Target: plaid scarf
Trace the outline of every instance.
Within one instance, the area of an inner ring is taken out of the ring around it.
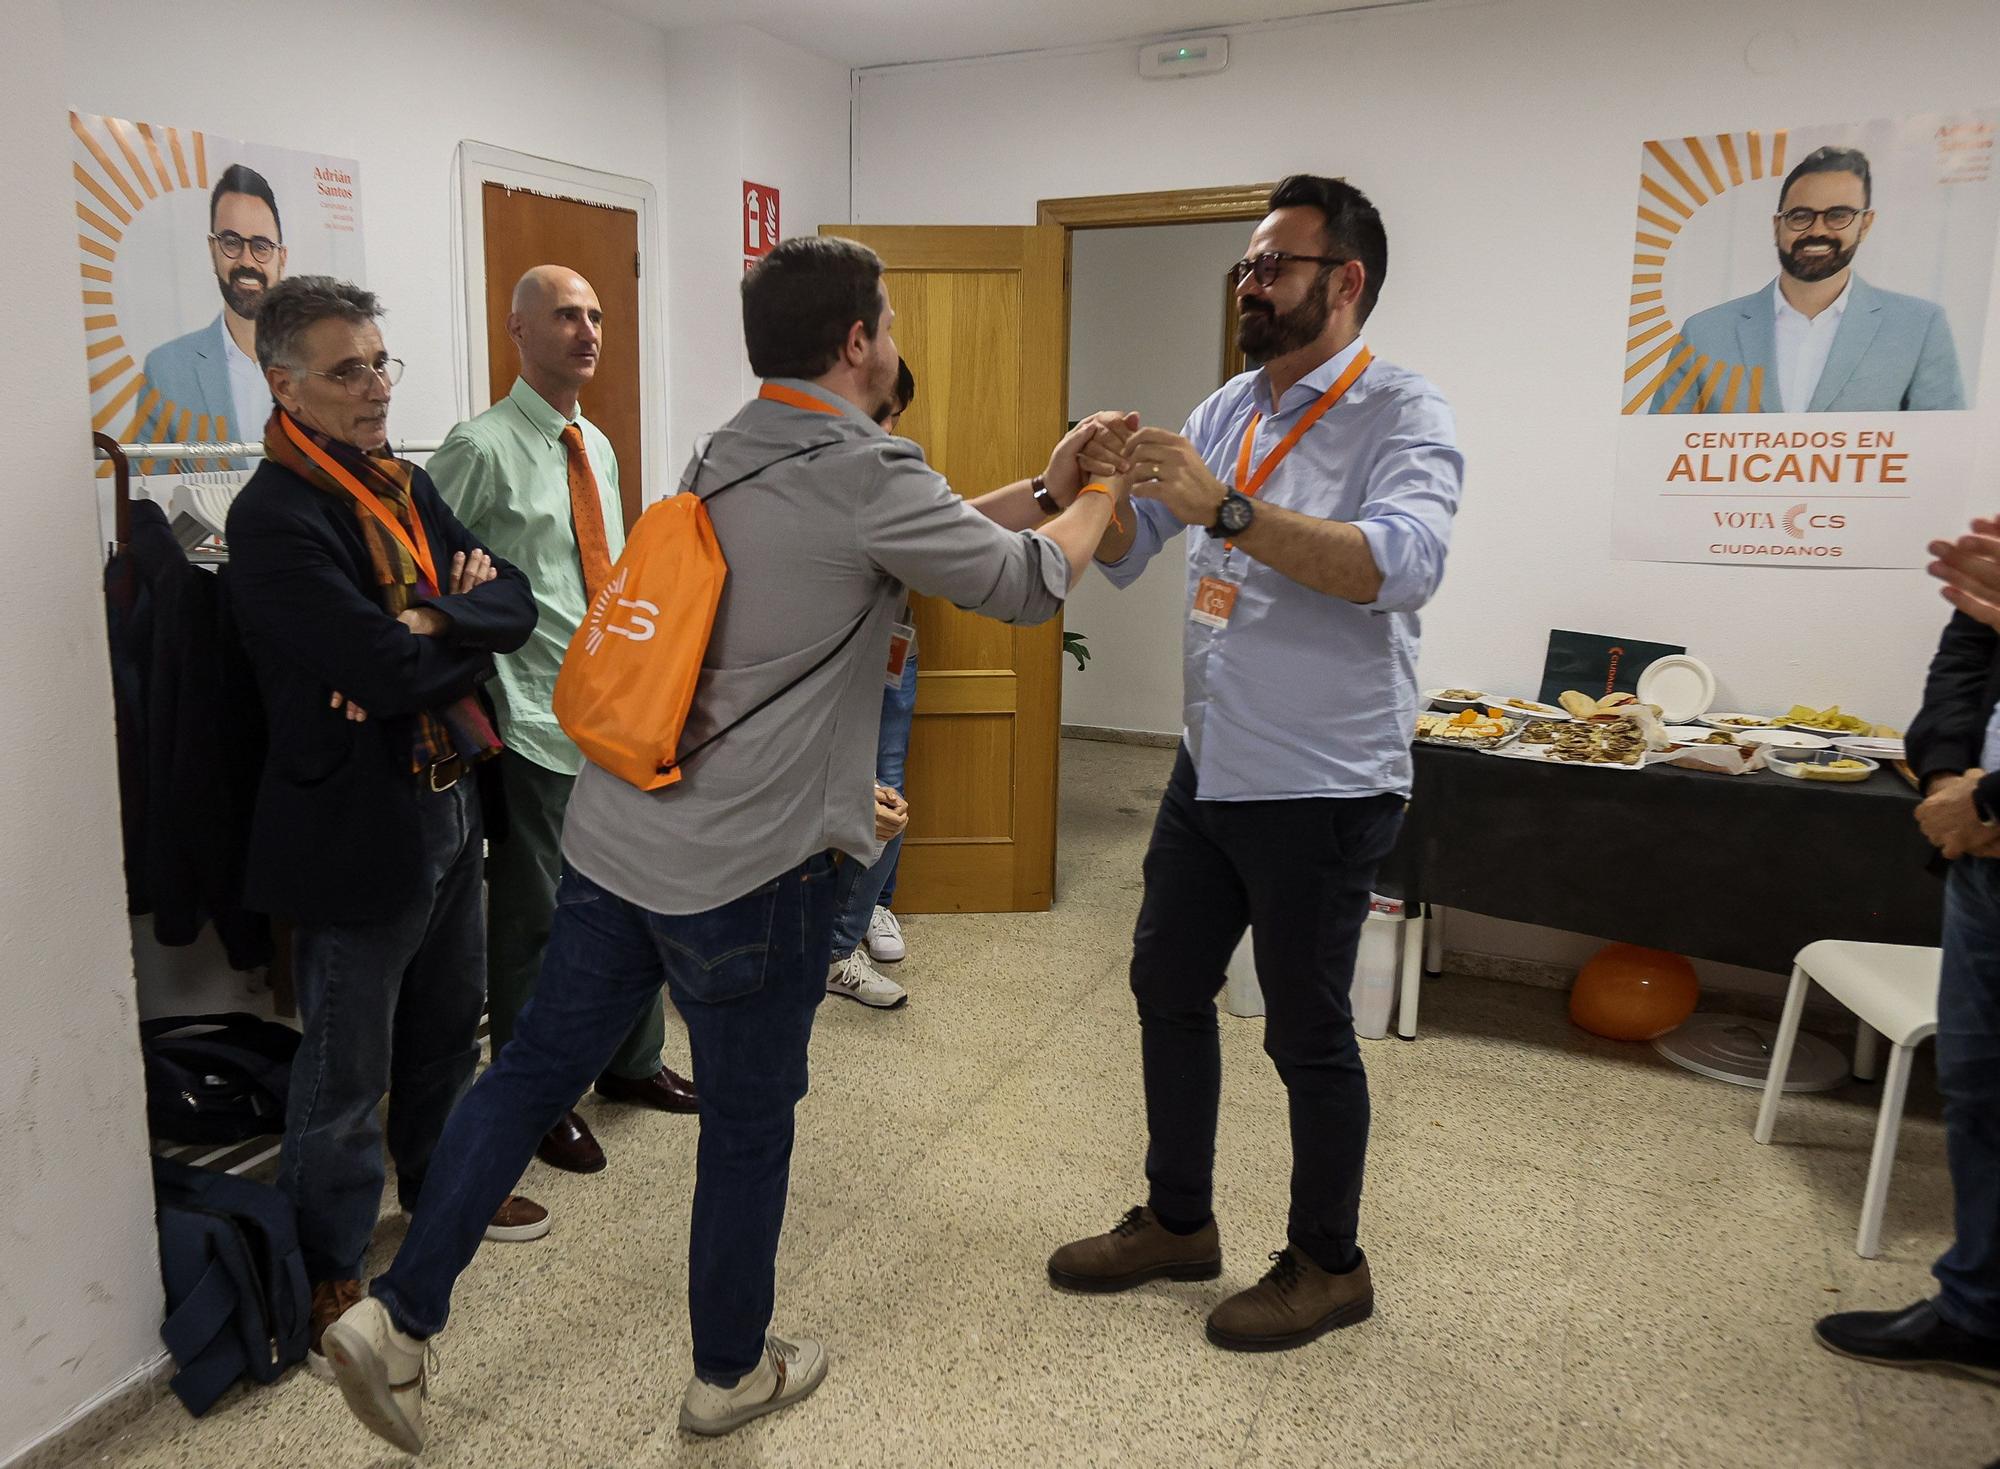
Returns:
[[[263,441],[267,458],[349,505],[355,516],[368,552],[385,611],[396,617],[422,599],[436,598],[440,591],[424,575],[414,557],[377,517],[296,443],[283,425],[288,416],[278,407],[267,422]],[[421,711],[416,715],[411,769],[420,774],[456,754],[467,767],[498,754],[503,745],[491,719],[475,694],[468,694],[440,709]],[[416,466],[383,450],[371,455],[331,438],[292,418],[290,424],[388,507],[415,541],[419,534],[410,490]]]

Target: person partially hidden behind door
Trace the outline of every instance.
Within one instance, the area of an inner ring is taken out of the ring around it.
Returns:
[[[568,644],[625,545],[618,465],[611,442],[580,412],[579,395],[597,376],[603,337],[602,310],[592,286],[573,270],[548,264],[527,271],[514,289],[507,329],[519,355],[520,373],[505,399],[453,429],[426,467],[440,492],[470,533],[528,574],[540,614],[530,640],[519,651],[499,658],[494,690],[505,747],[497,760],[508,813],[503,836],[493,842],[488,864],[488,995],[491,1048],[496,1057],[509,1042],[540,971],[556,899],[563,815],[584,757],[559,726],[552,709],[554,687]],[[594,1085],[602,1098],[679,1114],[699,1108],[693,1086],[662,1063],[664,1000],[656,994]],[[544,1137],[536,1153],[546,1164],[588,1174],[606,1167],[605,1154],[583,1118],[571,1106]]]
[[[916,700],[918,661],[915,629],[907,602],[891,638],[875,770],[878,833],[887,842],[880,857],[872,864],[844,864],[837,882],[835,929],[827,981],[828,993],[877,1009],[895,1009],[907,1002],[907,990],[874,966],[900,962],[908,952],[901,926],[890,909],[909,808],[902,792]],[[915,377],[906,360],[901,360],[893,399],[877,420],[887,434],[896,435],[902,416],[915,401]]]
[[[1232,275],[1240,308],[1239,345],[1261,368],[1233,379],[1196,408],[1182,433],[1142,428],[1125,449],[1136,518],[1107,537],[1096,555],[1114,585],[1129,585],[1170,539],[1186,529],[1185,735],[1150,841],[1130,975],[1140,1023],[1150,1194],[1110,1231],[1056,1249],[1046,1269],[1057,1288],[1112,1293],[1155,1279],[1215,1279],[1224,1267],[1211,1190],[1222,1072],[1215,999],[1247,924],[1267,1010],[1263,1043],[1288,1090],[1293,1158],[1288,1236],[1260,1282],[1224,1300],[1208,1317],[1208,1339],[1227,1350],[1295,1347],[1371,1314],[1371,1268],[1357,1241],[1370,1103],[1348,995],[1376,867],[1393,845],[1411,787],[1419,610],[1439,587],[1463,475],[1451,411],[1440,393],[1416,373],[1374,358],[1360,335],[1386,276],[1387,234],[1368,197],[1342,180],[1301,175],[1280,182]]]
[[[663,983],[686,1022],[703,1098],[687,1260],[693,1365],[678,1417],[683,1430],[712,1437],[798,1401],[822,1382],[829,1359],[819,1343],[772,1333],[775,1269],[789,1183],[796,1106],[807,1090],[807,1051],[832,940],[836,867],[881,855],[872,786],[890,636],[911,588],[1017,625],[1052,618],[1113,519],[1117,498],[1107,485],[1085,483],[1095,440],[1123,442],[1127,421],[1108,415],[1083,423],[1056,446],[1042,479],[1069,507],[1046,522],[1026,481],[968,503],[877,420],[894,391],[898,358],[881,259],[853,241],[807,237],[783,242],[742,281],[744,337],[761,392],[697,449],[682,486],[703,492],[729,570],[683,738],[682,780],[649,793],[590,762],[579,775],[563,829],[564,866],[544,969],[511,1041],[454,1112],[406,1240],[369,1295],[327,1330],[327,1350],[350,1409],[372,1431],[410,1452],[422,1447],[429,1338],[445,1327],[455,1283],[479,1247],[485,1217],[510,1188],[548,1127],[603,1068]]]
[[[324,1375],[323,1332],[361,1294],[360,1269],[380,1211],[385,1172],[378,1105],[388,1093],[387,1142],[406,1211],[445,1173],[438,1138],[476,1068],[485,983],[481,812],[471,768],[497,753],[501,743],[480,690],[498,655],[525,643],[537,618],[526,576],[478,542],[449,511],[422,469],[388,451],[387,411],[402,364],[386,352],[374,294],[326,276],[300,276],[271,287],[258,309],[256,349],[277,405],[263,431],[267,457],[232,504],[227,521],[234,611],[263,696],[270,746],[257,797],[247,863],[245,906],[293,921],[295,979],[303,1036],[294,1064],[277,1182],[297,1206],[299,1240],[312,1291],[310,1361]],[[549,1232],[547,1211],[503,1188],[487,1205],[477,1228],[490,1239],[529,1240]]]

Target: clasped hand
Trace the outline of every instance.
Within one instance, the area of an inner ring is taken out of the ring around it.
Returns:
[[[448,579],[448,595],[465,595],[496,578],[497,569],[486,551],[475,548],[471,553],[459,552],[454,554]],[[406,609],[396,617],[413,635],[439,637],[449,632],[452,624],[449,615],[432,606],[419,606]],[[361,723],[369,717],[365,709],[335,690],[331,695],[330,708],[344,711],[348,721]]]
[[[909,811],[907,801],[897,790],[877,783],[874,788],[875,800],[875,831],[878,839],[886,842],[903,832],[908,825]]]
[[[1980,818],[1973,794],[1985,771],[1976,768],[1963,774],[1941,780],[1916,809],[1916,818],[1925,837],[1950,861],[1966,856],[2000,857],[2000,828],[1988,825]]]

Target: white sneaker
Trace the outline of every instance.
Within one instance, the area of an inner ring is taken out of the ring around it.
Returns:
[[[831,967],[826,982],[827,993],[851,999],[873,1008],[892,1009],[903,1005],[908,997],[903,987],[877,972],[869,962],[865,949],[857,948],[851,955]]]
[[[905,959],[907,951],[899,921],[889,909],[877,905],[873,910],[865,939],[865,946],[871,959],[878,963],[895,963]]]
[[[385,1307],[371,1296],[351,1307],[325,1330],[323,1348],[349,1410],[371,1431],[409,1454],[420,1453],[424,1443],[423,1400],[427,1395],[432,1352],[427,1341],[411,1337],[396,1328]]]
[[[804,1339],[792,1343],[773,1335],[767,1335],[767,1350],[764,1359],[732,1388],[720,1388],[695,1377],[687,1385],[679,1420],[681,1429],[707,1437],[722,1436],[761,1416],[787,1407],[811,1394],[827,1376],[828,1356],[820,1342]]]

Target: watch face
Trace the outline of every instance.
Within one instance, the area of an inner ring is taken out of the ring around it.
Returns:
[[[1219,514],[1219,523],[1224,532],[1237,533],[1247,528],[1252,518],[1252,508],[1248,498],[1232,493],[1223,500]]]

